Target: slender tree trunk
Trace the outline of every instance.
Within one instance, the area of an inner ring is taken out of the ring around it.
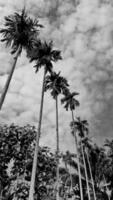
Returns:
[[[0,111],[2,108],[3,104],[6,97],[9,86],[14,72],[16,65],[18,57],[20,54],[21,50],[21,46],[19,46],[18,50],[15,56],[14,57],[14,61],[12,67],[8,76],[8,78],[6,82],[5,86],[1,95],[0,102]]]
[[[2,189],[2,184],[0,180],[0,200],[2,200],[2,191],[3,187]]]
[[[80,164],[79,160],[78,147],[77,136],[74,128],[74,133],[76,148],[77,158],[78,172],[79,180],[80,194],[80,199],[83,200],[83,191],[82,184],[81,175]],[[72,119],[74,125],[74,118],[73,109],[72,111]]]
[[[71,191],[73,188],[73,184],[72,175],[70,171],[72,171],[68,169],[67,164],[68,163],[65,163],[65,167],[68,174],[69,172],[70,182],[71,180],[70,189]]]
[[[81,144],[81,148],[82,152],[83,160],[85,172],[86,182],[88,194],[88,199],[90,200],[91,199],[90,196],[89,186],[88,181],[88,176],[87,171],[85,158],[84,153],[83,144]]]
[[[95,190],[93,177],[92,172],[91,166],[88,154],[87,149],[86,150],[86,154],[89,167],[90,174],[92,185],[93,190],[94,200],[96,200],[96,194]]]
[[[34,200],[35,184],[36,175],[37,165],[38,159],[39,145],[39,141],[41,132],[41,128],[42,118],[43,110],[44,94],[44,86],[45,82],[46,68],[44,70],[43,82],[42,87],[41,102],[40,106],[39,119],[38,128],[36,138],[35,150],[34,154],[33,163],[32,169],[31,180],[30,186],[29,197],[28,199],[30,200]]]
[[[59,131],[58,116],[58,98],[56,95],[56,142],[57,140],[56,145],[56,158],[57,164],[56,179],[56,200],[59,200]]]
[[[105,185],[106,183],[107,184],[105,177],[103,174]],[[108,199],[109,200],[110,200],[110,197],[107,193]],[[107,185],[106,186],[106,191],[108,191],[108,189]]]
[[[68,181],[70,177],[68,177],[65,182],[64,189],[65,187],[65,191],[64,194],[63,199],[67,200],[67,194],[66,194],[69,187],[70,186],[67,186]]]
[[[2,200],[2,191],[0,191],[0,200]]]
[[[71,187],[70,188],[72,192],[73,186],[73,181],[71,172],[69,171],[70,179],[71,183]]]

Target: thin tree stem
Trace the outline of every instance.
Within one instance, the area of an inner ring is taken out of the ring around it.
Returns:
[[[71,183],[70,186],[71,191],[73,188],[73,184],[72,175],[70,171],[72,170],[68,169],[67,164],[68,163],[65,163],[65,167],[67,172],[69,175]]]
[[[70,171],[72,170],[69,170],[70,180],[71,182],[71,186],[70,188],[72,191],[73,187],[73,181],[71,172]]]
[[[16,65],[19,54],[20,56],[21,46],[19,46],[18,50],[15,56],[14,57],[14,61],[9,74],[6,82],[5,86],[1,95],[0,102],[0,111],[2,108],[3,104],[6,97],[9,86],[14,72]]]
[[[56,179],[56,200],[59,200],[59,131],[58,116],[58,98],[56,95],[56,142],[57,140],[56,145],[56,158],[57,164]]]
[[[104,175],[103,174],[105,185],[106,183],[107,184],[106,179]],[[107,193],[108,199],[109,200],[110,200],[110,197]],[[106,186],[106,191],[108,191],[108,189],[107,185]]]
[[[80,164],[78,150],[78,145],[76,132],[74,127],[74,134],[76,147],[77,159],[78,170],[79,180],[80,192],[80,196],[81,200],[83,200],[83,191],[82,184],[81,175]],[[74,124],[74,114],[72,109],[72,116],[73,126]]]
[[[2,191],[3,193],[2,189],[3,189],[1,181],[0,182],[0,200],[2,200]]]
[[[88,199],[90,200],[91,199],[90,196],[89,186],[88,181],[88,176],[86,167],[86,163],[84,153],[83,144],[81,144],[82,153],[84,165],[85,172],[86,182],[88,194]]]
[[[96,194],[95,190],[93,177],[92,172],[91,166],[89,158],[87,148],[86,150],[86,154],[89,167],[90,175],[93,189],[94,199],[95,200],[96,200]]]
[[[39,118],[38,128],[36,138],[35,150],[34,154],[33,163],[32,170],[31,181],[30,185],[29,198],[27,199],[31,200],[34,200],[35,186],[36,173],[37,167],[38,158],[39,146],[39,141],[41,133],[42,116],[43,112],[44,95],[45,77],[46,73],[46,68],[44,68],[43,84],[42,85],[41,101],[40,107]]]

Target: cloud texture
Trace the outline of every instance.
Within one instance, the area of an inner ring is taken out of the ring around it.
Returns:
[[[80,108],[77,109],[76,114],[81,116],[82,119],[86,119],[89,121],[91,134],[101,143],[105,137],[112,137],[113,131],[113,53],[113,5],[111,0],[97,0],[93,1],[89,0],[64,0],[66,1],[56,0],[52,1],[48,0],[28,0],[24,1],[10,0],[5,1],[0,0],[0,23],[2,27],[4,16],[10,14],[16,10],[20,11],[25,2],[29,15],[36,17],[39,17],[39,21],[46,27],[40,32],[40,37],[48,40],[53,39],[56,48],[59,48],[62,52],[63,60],[55,64],[55,71],[62,71],[62,74],[68,79],[72,91],[76,91],[80,93],[78,98],[80,102]],[[37,74],[34,73],[33,64],[29,64],[24,51],[22,55],[19,59],[17,65],[3,109],[0,114],[0,122],[3,123],[13,123],[12,122],[23,125],[27,123],[38,125],[38,118],[39,110],[42,75],[43,74],[42,70]],[[42,132],[43,132],[42,140],[42,144],[48,143],[55,147],[54,138],[55,140],[55,102],[51,98],[49,94],[45,94],[44,112]],[[66,148],[69,146],[74,149],[73,139],[70,134],[69,129],[69,125],[71,114],[67,112],[59,105],[59,119],[62,148]],[[8,49],[7,50],[3,44],[0,44],[0,91],[1,93],[13,60]]]

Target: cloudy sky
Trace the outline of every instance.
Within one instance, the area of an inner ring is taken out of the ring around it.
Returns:
[[[57,71],[61,71],[63,75],[67,78],[70,84],[71,91],[76,91],[80,93],[78,99],[80,102],[80,106],[76,111],[75,115],[88,120],[90,127],[90,134],[98,143],[102,143],[106,137],[112,138],[113,134],[113,5],[112,0],[46,0],[0,0],[0,25],[3,26],[4,16],[11,14],[16,11],[20,11],[25,3],[27,8],[28,14],[33,17],[39,18],[39,20],[45,27],[40,33],[40,37],[45,39],[48,41],[53,39],[55,48],[61,49],[63,60],[54,65],[54,69]],[[38,126],[38,122],[40,99],[42,76],[43,72],[41,69],[37,75],[33,68],[33,64],[30,64],[24,51],[18,61],[16,69],[13,76],[9,91],[2,110],[0,113],[0,123],[7,123],[9,124],[13,122],[17,124],[22,125],[29,123]],[[55,103],[48,93],[45,96],[44,112],[42,130],[42,144],[50,144],[55,148]],[[69,131],[69,124],[71,116],[70,112],[66,112],[60,105],[59,108],[60,139],[62,148],[68,148],[72,149],[74,144],[73,139]],[[10,49],[6,49],[4,44],[0,44],[0,94],[3,88],[13,61],[13,57],[10,54]]]

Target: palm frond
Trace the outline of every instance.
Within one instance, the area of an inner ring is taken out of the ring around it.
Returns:
[[[74,98],[74,96],[78,95],[80,93],[75,92],[71,93],[69,92],[71,91],[67,90],[64,92],[64,96],[61,100],[61,104],[64,104],[64,108],[65,108],[67,112],[70,107],[70,110],[76,110],[74,109],[80,105],[79,101]]]

